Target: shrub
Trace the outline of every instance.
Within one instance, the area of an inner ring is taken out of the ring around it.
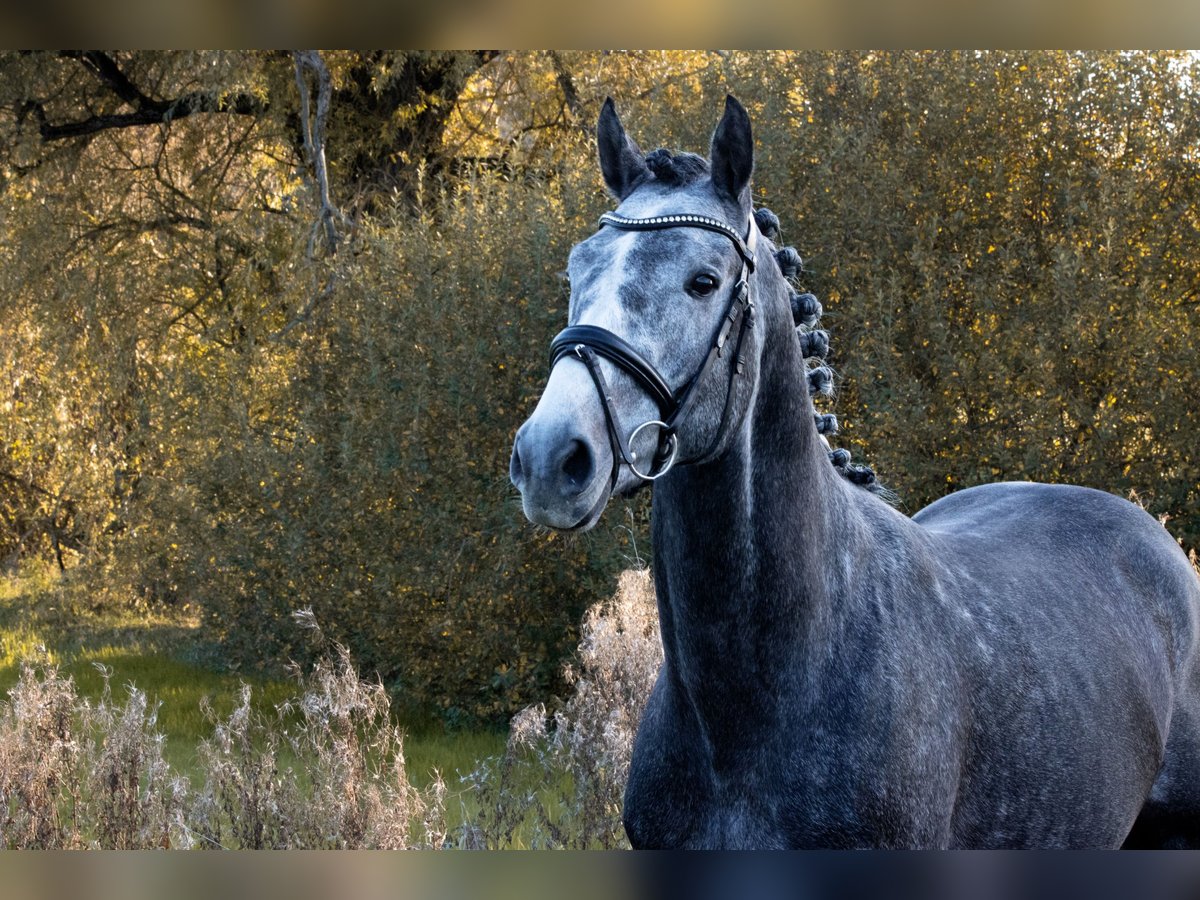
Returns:
[[[545,374],[545,347],[565,314],[564,288],[556,274],[585,211],[570,185],[535,194],[524,186],[481,177],[477,182],[431,200],[428,217],[365,224],[362,249],[329,304],[337,311],[281,365],[279,357],[265,354],[225,390],[187,389],[200,406],[165,443],[193,443],[186,483],[157,478],[144,481],[146,527],[126,540],[123,558],[143,561],[139,581],[168,580],[170,592],[197,604],[224,652],[242,669],[277,668],[282,660],[314,661],[313,649],[298,638],[290,614],[311,607],[331,637],[347,646],[363,671],[376,673],[407,711],[435,713],[452,724],[507,720],[521,706],[563,690],[562,664],[575,646],[582,611],[611,590],[627,537],[618,527],[572,540],[527,526],[506,473],[513,434],[531,407]],[[514,232],[513,221],[545,223]]]
[[[156,730],[156,711],[144,693],[130,686],[125,704],[115,701],[107,678],[102,696],[95,705],[78,696],[72,679],[63,677],[55,665],[24,662],[20,677],[0,712],[0,842],[7,848],[61,849],[94,846],[115,849],[140,849],[189,845],[188,830],[183,817],[187,783],[172,773],[163,755],[163,736]]]
[[[78,817],[82,800],[78,772],[82,750],[78,734],[77,702],[72,680],[62,678],[55,667],[24,664],[16,687],[10,693],[9,700],[0,706],[0,817],[0,841],[8,849],[51,849],[83,846]]]
[[[119,703],[113,698],[109,673],[101,667],[105,675],[103,694],[94,707],[83,701],[80,732],[84,740],[81,756],[86,802],[83,818],[90,840],[100,847],[115,849],[150,849],[191,845],[185,820],[188,781],[172,771],[164,756],[164,736],[157,728],[157,704],[152,704],[144,692],[129,684],[125,703]]]
[[[403,751],[403,735],[392,719],[389,698],[381,683],[360,680],[345,646],[322,641],[326,654],[301,681],[304,691],[297,701],[281,706],[273,720],[253,711],[250,688],[244,685],[240,705],[224,720],[215,722],[215,737],[201,745],[200,765],[207,777],[193,810],[196,831],[206,845],[261,849],[397,849],[440,846],[445,840],[444,784],[439,777],[425,790],[416,789],[408,780]],[[283,763],[284,751],[303,764],[303,770]]]

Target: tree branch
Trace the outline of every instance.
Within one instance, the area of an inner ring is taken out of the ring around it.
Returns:
[[[556,74],[556,79],[563,96],[564,102],[574,118],[578,118],[581,111],[581,105],[580,98],[571,73],[567,67],[559,51],[548,51]]]
[[[79,61],[123,100],[132,105],[140,107],[152,107],[156,102],[139,90],[120,69],[112,58],[102,51],[88,50],[86,51],[62,51],[59,55],[64,58],[74,59]]]
[[[131,112],[96,115],[74,122],[52,123],[48,121],[42,104],[31,101],[22,108],[22,117],[32,112],[38,120],[40,137],[46,142],[86,136],[110,129],[163,124],[198,113],[222,113],[257,116],[267,111],[267,103],[249,94],[238,94],[224,99],[211,92],[193,91],[171,100],[154,99],[142,92],[107,54],[99,51],[62,51],[61,57],[77,60],[120,99],[135,109]]]
[[[5,479],[23,488],[30,493],[37,493],[47,497],[54,498],[58,497],[54,493],[30,481],[28,481],[12,473],[6,471],[0,470],[0,477]]]
[[[304,147],[317,183],[320,208],[309,243],[309,258],[314,256],[314,243],[318,230],[324,230],[327,253],[335,253],[339,239],[335,222],[346,223],[346,218],[333,204],[331,200],[325,149],[325,129],[332,93],[331,75],[317,50],[294,51],[295,75],[301,106],[300,115]],[[311,71],[316,79],[317,97],[315,117],[310,112],[310,94],[306,70]]]

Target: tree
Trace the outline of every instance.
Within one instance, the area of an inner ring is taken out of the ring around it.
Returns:
[[[610,205],[593,161],[591,124],[605,96],[614,96],[640,145],[703,150],[725,92],[736,92],[755,120],[757,202],[773,208],[806,262],[803,280],[825,303],[839,385],[840,440],[873,465],[910,512],[958,487],[1010,477],[1073,482],[1140,496],[1190,546],[1200,545],[1196,311],[1200,290],[1200,70],[1188,55],[1129,53],[152,53],[0,53],[0,559],[43,557],[88,574],[100,596],[195,603],[235,665],[270,667],[302,653],[290,614],[305,605],[406,701],[449,718],[498,717],[555,689],[582,610],[610,591],[646,515],[644,500],[610,512],[597,534],[569,541],[524,527],[505,474],[512,435],[544,383],[546,343],[566,320],[566,254]]]

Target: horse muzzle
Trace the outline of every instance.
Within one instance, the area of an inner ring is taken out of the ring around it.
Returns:
[[[510,479],[521,493],[524,513],[531,522],[560,530],[587,530],[597,522],[611,495],[609,447],[602,434],[599,441],[575,423],[539,421],[536,415],[521,427],[516,436],[510,462]]]

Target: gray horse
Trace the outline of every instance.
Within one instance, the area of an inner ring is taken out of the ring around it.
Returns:
[[[652,516],[655,579],[665,659],[638,733],[625,800],[625,827],[635,847],[1063,847],[1200,846],[1200,583],[1178,545],[1150,515],[1122,498],[1080,487],[1008,482],[960,491],[907,518],[875,495],[870,470],[847,465],[844,451],[830,452],[810,395],[828,385],[828,372],[805,358],[825,349],[823,333],[811,329],[820,305],[789,286],[798,257],[771,244],[776,221],[751,207],[752,142],[749,118],[730,97],[706,159],[689,154],[641,153],[606,102],[597,127],[601,170],[620,207],[570,253],[570,327],[554,342],[552,371],[540,402],[515,439],[510,472],[531,521],[565,531],[591,528],[611,496],[656,480]]]

